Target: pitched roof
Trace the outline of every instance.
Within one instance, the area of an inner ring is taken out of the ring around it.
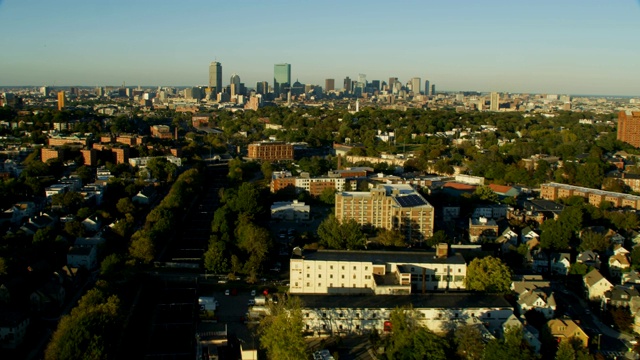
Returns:
[[[604,279],[606,281],[607,281],[597,269],[593,269],[593,270],[586,274],[583,278],[584,282],[590,287],[594,285],[600,281]]]
[[[501,185],[495,184],[489,184],[488,187],[493,191],[496,193],[501,194],[505,194],[511,190],[513,188],[510,186]]]
[[[551,332],[554,337],[562,337],[569,338],[574,336],[578,331],[584,334],[584,336],[588,338],[585,332],[580,327],[577,323],[570,319],[553,319],[549,320],[547,324]]]

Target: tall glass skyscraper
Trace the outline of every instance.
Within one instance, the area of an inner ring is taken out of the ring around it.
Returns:
[[[276,97],[283,93],[287,93],[291,85],[291,65],[287,63],[281,64],[274,64],[274,85],[273,87]]]
[[[213,61],[215,62],[211,62],[209,69],[209,86],[212,90],[212,94],[216,94],[222,91],[222,68],[221,63]]]

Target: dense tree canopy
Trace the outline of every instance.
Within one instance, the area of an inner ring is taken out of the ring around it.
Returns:
[[[511,284],[511,269],[499,259],[491,256],[482,258],[477,258],[471,261],[467,269],[467,275],[465,279],[466,289],[491,293],[509,293]]]

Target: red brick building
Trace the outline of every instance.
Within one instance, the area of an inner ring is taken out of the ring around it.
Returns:
[[[637,148],[640,147],[640,111],[635,112],[627,111],[621,111],[618,115],[618,120],[617,139],[624,142],[628,143]]]
[[[257,143],[253,143],[248,146],[248,158],[252,160],[265,160],[269,161],[290,160],[294,160],[294,154],[293,145],[280,142],[259,142]]]

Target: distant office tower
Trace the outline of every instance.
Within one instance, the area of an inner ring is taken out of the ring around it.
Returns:
[[[257,94],[261,94],[263,95],[268,93],[268,83],[265,81],[261,81],[256,83],[256,92]]]
[[[366,74],[359,74],[358,77],[358,86],[363,88],[364,89],[367,85]]]
[[[274,86],[273,86],[276,97],[283,93],[287,93],[291,85],[291,65],[287,63],[281,64],[275,64],[274,67]]]
[[[240,94],[241,84],[239,75],[233,73],[230,79],[230,90],[231,96],[237,95]]]
[[[379,91],[380,89],[380,80],[372,80],[370,84],[370,88],[374,91]]]
[[[347,76],[344,80],[344,82],[343,86],[345,90],[346,93],[350,93],[352,89],[352,83],[351,79]]]
[[[222,91],[222,68],[221,63],[215,61],[210,64],[209,71],[209,86],[212,90],[213,94],[216,94]]]
[[[65,104],[65,92],[63,91],[59,91],[57,95],[58,99],[58,110],[62,110],[64,108]]]
[[[414,95],[419,95],[421,92],[421,78],[417,77],[415,77],[411,79],[411,84]]]
[[[436,87],[434,83],[432,86],[431,84],[431,94],[429,95],[436,95]]]
[[[333,79],[326,79],[325,82],[325,91],[327,91],[327,92],[335,90],[335,80]]]
[[[617,139],[624,142],[628,143],[637,148],[640,147],[640,111],[620,111],[618,115],[618,120]]]
[[[44,86],[40,88],[40,91],[42,95],[46,97],[47,95],[48,97],[50,89],[48,86]]]
[[[425,95],[432,95],[431,93],[430,84],[429,80],[425,80],[425,85],[424,89]]]
[[[490,96],[490,111],[498,111],[499,109],[499,94],[496,92],[492,92]]]
[[[394,87],[395,82],[399,81],[397,77],[390,77],[389,80],[388,87],[388,91],[392,91]]]

